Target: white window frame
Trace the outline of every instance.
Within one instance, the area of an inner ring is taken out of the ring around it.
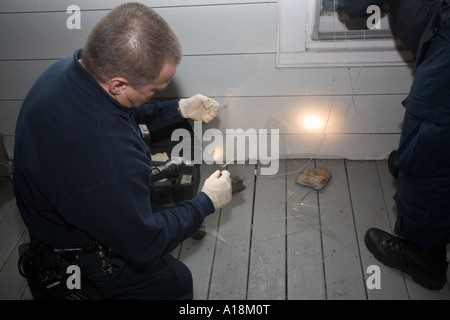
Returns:
[[[318,10],[321,10],[321,0],[278,0],[278,35],[276,68],[312,67],[329,67],[340,66],[344,67],[361,66],[403,66],[413,63],[412,53],[402,48],[401,42],[395,38],[382,39],[326,40],[314,40],[315,33],[317,34],[315,19],[319,17]]]

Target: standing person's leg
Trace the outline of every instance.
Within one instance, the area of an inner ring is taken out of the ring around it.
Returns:
[[[430,289],[440,289],[445,285],[448,265],[446,257],[446,246],[450,241],[450,96],[448,89],[450,82],[450,21],[442,22],[439,30],[424,61],[418,66],[411,91],[404,103],[406,110],[400,144],[395,156],[395,167],[399,170],[397,191],[394,198],[397,205],[398,215],[394,230],[398,237],[374,228],[366,232],[365,241],[368,248],[378,260],[389,266],[397,268],[411,275],[416,282]],[[449,7],[444,7],[441,12],[448,11]]]
[[[397,205],[398,216],[395,226],[395,233],[428,248],[444,246],[450,242],[450,148],[445,147],[450,145],[450,126],[437,124],[424,120],[418,119],[407,112],[405,116],[404,129],[406,138],[402,140],[396,158],[396,164],[399,169],[398,187],[394,198]]]
[[[443,141],[450,141],[450,126],[438,126],[427,121],[418,119],[406,112],[401,142],[396,158],[396,164],[399,168],[398,187],[394,198],[396,202],[398,215],[394,230],[398,237],[374,228],[368,230],[365,237],[365,241],[368,248],[378,260],[389,266],[397,268],[412,276],[413,280],[425,287],[432,289],[440,289],[445,285],[447,268],[446,253],[446,245],[450,240],[450,149],[443,150]]]

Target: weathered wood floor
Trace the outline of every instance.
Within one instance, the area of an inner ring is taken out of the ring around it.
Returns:
[[[198,300],[340,300],[384,300],[399,299],[404,300],[443,299],[450,300],[450,282],[440,291],[427,290],[414,283],[409,276],[381,264],[368,252],[363,241],[364,232],[372,226],[391,232],[395,221],[396,211],[392,197],[395,191],[395,181],[389,173],[386,161],[306,160],[288,160],[280,162],[279,174],[271,177],[255,175],[255,165],[228,165],[230,172],[243,178],[247,189],[236,195],[230,204],[206,219],[207,235],[201,240],[187,239],[172,253],[191,269],[194,280],[194,298]],[[17,272],[18,245],[27,240],[27,232],[19,216],[11,188],[0,189],[0,299],[32,299],[26,283]],[[331,171],[333,177],[325,188],[319,191],[295,184],[295,177],[299,171],[314,166],[322,167]],[[370,289],[365,283],[371,275],[366,269],[372,265],[380,266],[380,289]],[[202,180],[219,167],[202,165]]]

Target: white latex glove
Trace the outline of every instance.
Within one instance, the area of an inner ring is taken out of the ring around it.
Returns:
[[[230,202],[232,198],[232,191],[230,175],[229,171],[223,170],[221,173],[218,169],[208,178],[205,181],[201,191],[208,195],[213,203],[216,210],[221,208]]]
[[[180,99],[179,103],[179,107],[181,115],[184,118],[190,119],[198,121],[202,121],[208,123],[218,115],[220,107],[219,103],[213,99],[200,94],[198,94],[192,97],[184,99]]]

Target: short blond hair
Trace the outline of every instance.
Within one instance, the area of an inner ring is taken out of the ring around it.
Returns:
[[[182,46],[177,36],[167,22],[157,13],[152,9],[142,4],[130,2],[120,5],[113,9],[97,23],[89,35],[82,53],[82,59],[87,71],[98,81],[103,83],[112,78],[118,76],[123,77],[128,80],[130,86],[139,88],[147,84],[159,75],[165,63],[179,64],[182,57]]]

